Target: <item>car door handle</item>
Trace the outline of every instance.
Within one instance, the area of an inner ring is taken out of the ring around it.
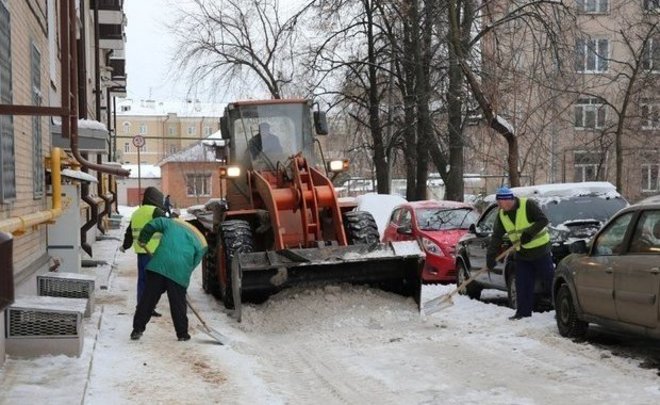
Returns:
[[[650,269],[650,273],[656,275],[660,274],[660,267],[655,267]]]

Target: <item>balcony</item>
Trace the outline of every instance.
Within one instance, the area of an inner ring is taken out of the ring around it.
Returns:
[[[99,24],[99,44],[100,48],[104,49],[123,50],[125,46],[125,42],[126,40],[123,28],[123,24]]]
[[[122,11],[124,0],[90,0],[90,6],[93,10],[97,5],[99,10],[117,10]]]

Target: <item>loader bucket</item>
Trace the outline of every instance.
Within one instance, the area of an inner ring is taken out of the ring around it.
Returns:
[[[426,257],[416,241],[379,243],[370,245],[329,246],[314,248],[291,249],[240,254],[233,260],[238,261],[241,297],[267,296],[292,285],[326,283],[342,283],[367,284],[407,296],[413,296],[418,305],[421,291],[421,270]],[[235,290],[234,297],[239,298]]]

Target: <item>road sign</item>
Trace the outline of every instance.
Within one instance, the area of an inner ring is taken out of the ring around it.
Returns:
[[[132,142],[135,147],[140,148],[144,146],[145,144],[145,138],[139,135],[135,135],[137,136],[134,136]]]

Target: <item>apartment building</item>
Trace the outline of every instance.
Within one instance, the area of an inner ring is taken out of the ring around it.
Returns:
[[[146,142],[140,150],[140,163],[154,165],[166,158],[209,136],[219,130],[219,123],[225,104],[202,103],[197,100],[186,100],[179,102],[148,100],[137,100],[126,98],[117,101],[117,150],[118,160],[125,164],[137,164],[137,149],[133,144],[132,139],[137,135],[142,136]]]
[[[18,229],[11,225],[36,213],[47,212],[50,206],[51,183],[47,162],[53,147],[60,147],[71,155],[71,138],[63,134],[60,113],[49,112],[55,116],[36,115],[34,107],[49,107],[51,112],[62,108],[63,76],[77,77],[77,101],[79,108],[79,152],[90,162],[104,162],[110,158],[108,149],[110,108],[112,97],[124,95],[126,82],[123,51],[125,19],[122,0],[36,0],[26,1],[0,0],[0,168],[0,231],[13,233],[13,257],[2,257],[0,271],[0,365],[5,359],[4,309],[16,295],[36,295],[36,276],[49,270],[56,255],[49,229],[58,226],[57,222],[40,222],[33,226],[23,226]],[[100,180],[98,186],[73,178],[66,180],[74,190],[88,189],[88,202],[77,200],[72,203],[80,209],[78,222],[88,227],[81,226],[80,239],[93,242],[101,222],[90,214],[108,208],[109,178],[87,169],[89,175]],[[78,54],[78,65],[71,64],[63,73],[63,33],[71,27],[76,39]],[[59,271],[69,271],[81,265],[79,259],[77,264],[67,262]],[[72,10],[73,20],[66,13],[60,14],[65,5]],[[72,245],[68,249],[81,249]]]
[[[656,0],[582,0],[564,3],[568,8],[546,3],[545,22],[554,28],[553,36],[545,34],[539,21],[530,23],[517,18],[493,30],[482,42],[483,69],[481,73],[485,90],[497,113],[511,123],[515,130],[520,150],[519,169],[526,183],[605,180],[617,184],[617,154],[620,190],[631,202],[660,192],[660,29],[660,3]],[[468,130],[471,148],[466,153],[467,171],[492,175],[507,175],[507,145],[503,137],[480,125]],[[522,2],[491,2],[486,25],[521,6]]]

